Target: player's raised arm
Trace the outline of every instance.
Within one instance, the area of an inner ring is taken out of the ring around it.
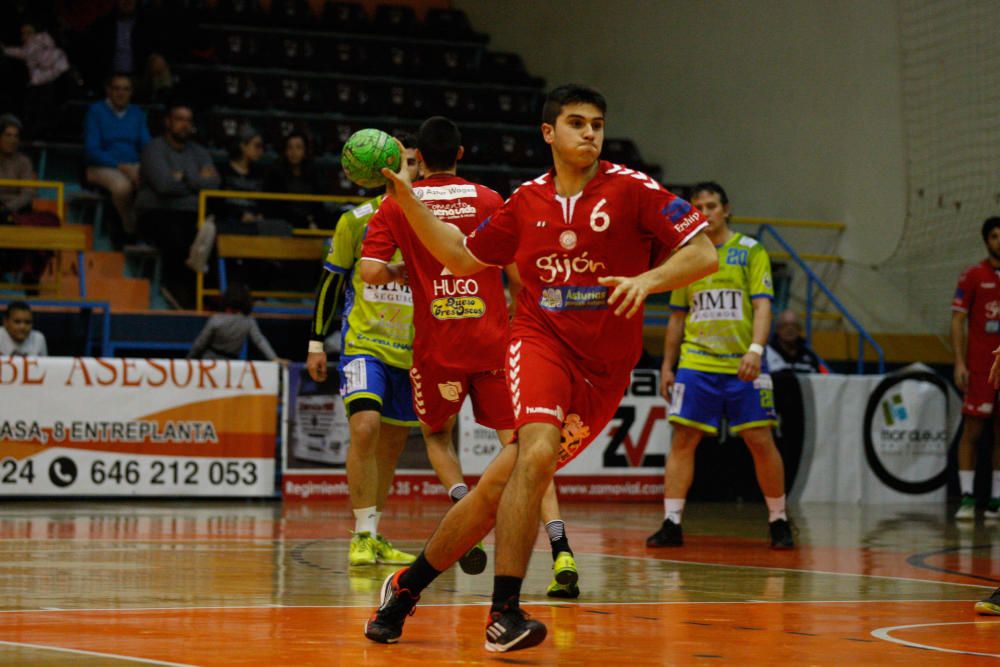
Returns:
[[[420,240],[436,259],[455,275],[460,276],[473,274],[483,269],[483,265],[474,256],[469,253],[464,244],[465,235],[455,226],[445,223],[432,214],[415,194],[406,175],[393,172],[387,168],[382,170],[387,182],[387,191],[397,202]]]
[[[615,288],[607,300],[610,306],[618,305],[614,313],[629,318],[636,314],[648,295],[670,290],[687,285],[718,270],[718,255],[717,250],[704,232],[700,232],[679,248],[663,263],[652,269],[633,277],[609,276],[599,278],[600,284]]]

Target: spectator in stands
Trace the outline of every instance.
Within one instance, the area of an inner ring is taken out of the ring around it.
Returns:
[[[136,99],[144,103],[157,104],[164,103],[173,96],[176,80],[165,58],[159,52],[148,55],[143,73],[136,83]]]
[[[24,130],[30,137],[43,136],[52,128],[58,108],[67,96],[67,88],[75,81],[65,52],[57,46],[49,33],[38,30],[34,23],[24,22],[20,28],[22,47],[2,46],[5,54],[25,61],[29,77],[24,103],[24,117],[29,124]]]
[[[278,358],[268,340],[262,334],[257,323],[251,315],[253,307],[253,299],[249,288],[245,284],[233,283],[225,291],[222,298],[224,312],[212,315],[197,338],[188,354],[188,358],[221,359],[238,359],[249,337],[258,349],[268,360],[283,362],[287,361]]]
[[[132,92],[132,83],[128,74],[118,73],[110,77],[106,85],[106,99],[92,104],[85,119],[84,138],[86,167],[85,174],[87,182],[108,190],[120,221],[121,231],[113,235],[135,237],[136,229],[133,207],[134,196],[139,183],[139,161],[143,150],[150,141],[146,115],[142,110],[130,103]]]
[[[263,190],[264,174],[258,163],[263,154],[263,140],[261,134],[250,125],[242,125],[228,147],[229,161],[222,166],[220,170],[222,189],[252,192],[259,192]],[[242,223],[255,223],[263,218],[257,199],[227,199],[217,211],[218,224],[224,233],[248,233],[241,227],[247,227]]]
[[[48,356],[46,340],[44,334],[33,329],[33,316],[29,305],[22,301],[14,301],[7,306],[4,318],[3,327],[0,331],[0,356]]]
[[[22,124],[13,114],[5,114],[0,117],[0,179],[32,180],[36,178],[30,159],[19,151]],[[7,209],[7,215],[20,212],[30,207],[34,194],[34,190],[29,188],[3,187],[0,191],[0,207]]]
[[[213,189],[219,186],[220,178],[207,150],[192,140],[194,131],[193,112],[187,103],[175,101],[168,105],[164,121],[165,133],[151,140],[142,153],[140,165],[140,185],[135,204],[139,236],[159,249],[162,255],[164,287],[177,306],[190,307],[194,305],[193,277],[185,267],[185,260],[196,232],[198,195],[202,189]]]
[[[285,138],[281,158],[265,181],[264,188],[266,192],[302,194],[328,194],[328,188],[324,187],[318,171],[312,161],[308,137],[302,132],[294,131]],[[316,202],[274,202],[268,209],[271,216],[286,219],[293,227],[324,228],[332,228],[332,221],[322,205]]]
[[[774,332],[769,341],[766,350],[767,366],[772,374],[783,371],[790,371],[800,373],[828,373],[829,371],[805,341],[801,324],[795,311],[790,309],[784,311],[778,316]]]

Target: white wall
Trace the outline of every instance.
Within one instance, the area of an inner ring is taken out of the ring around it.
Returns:
[[[870,331],[912,333],[943,330],[948,321],[921,323],[895,284],[868,268],[890,257],[902,232],[906,205],[904,145],[901,108],[898,8],[895,0],[642,0],[557,2],[553,0],[456,0],[455,5],[467,11],[475,27],[492,35],[491,48],[519,52],[532,73],[546,77],[550,85],[575,81],[597,86],[609,98],[608,135],[632,137],[648,161],[664,165],[666,181],[684,183],[713,178],[726,186],[738,215],[843,221],[849,226],[839,242],[823,247],[847,258],[845,267],[823,271],[833,280],[835,291]]]

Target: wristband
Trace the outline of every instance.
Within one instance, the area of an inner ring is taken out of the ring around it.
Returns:
[[[323,341],[315,340],[310,340],[308,344],[308,353],[324,353],[325,351],[324,345]]]
[[[748,348],[748,352],[752,352],[757,354],[759,356],[763,355],[764,350],[763,345],[756,343],[751,343]]]

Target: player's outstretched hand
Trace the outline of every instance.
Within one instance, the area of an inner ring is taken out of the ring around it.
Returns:
[[[307,357],[306,368],[312,380],[316,382],[324,382],[327,378],[327,356],[325,352],[310,352]]]
[[[643,304],[649,293],[646,283],[640,276],[631,277],[613,276],[598,277],[598,282],[602,285],[614,288],[607,301],[609,306],[614,306],[617,302],[618,306],[613,313],[619,316],[624,314],[627,319],[635,315]]]
[[[761,369],[761,356],[755,352],[748,351],[743,356],[736,376],[743,381],[750,381],[754,380],[759,376]]]
[[[997,349],[993,351],[994,358],[989,373],[988,380],[991,385],[996,389],[1000,388],[1000,346]]]

